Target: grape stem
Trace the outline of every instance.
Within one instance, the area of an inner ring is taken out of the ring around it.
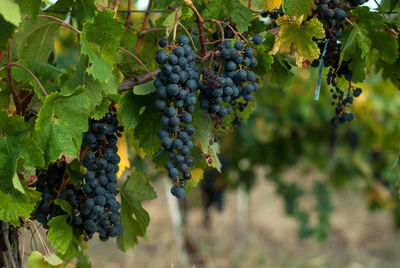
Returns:
[[[234,29],[231,25],[225,22],[216,20],[214,19],[206,19],[205,22],[210,21],[211,21],[217,24],[217,25],[219,24],[223,24],[230,28],[235,35],[238,40],[242,39],[243,40],[248,44],[249,43],[247,39],[240,33]]]
[[[153,79],[155,78],[152,73],[151,73],[142,61],[135,55],[131,52],[120,46],[118,46],[119,49],[125,52],[137,60],[139,63],[146,71],[151,77]]]
[[[12,39],[9,39],[9,47],[8,58],[8,62],[7,71],[10,83],[12,93],[14,101],[14,103],[16,107],[16,113],[19,114],[20,114],[21,110],[20,112],[19,104],[15,88],[11,69],[10,64],[12,64]]]
[[[58,18],[53,16],[47,15],[37,15],[37,17],[42,18],[47,18],[52,19],[58,21],[61,25],[66,27],[74,31],[79,34],[82,32],[80,31],[69,24]]]
[[[177,27],[179,20],[179,13],[181,10],[183,6],[180,6],[176,11],[174,23],[173,32],[173,44],[175,43],[176,39],[176,35]]]
[[[354,26],[353,22],[351,22],[346,16],[345,21],[347,22],[353,26]]]
[[[198,11],[194,5],[192,1],[186,0],[184,0],[185,4],[192,10],[195,15],[197,19],[196,22],[198,26],[199,30],[200,43],[201,47],[200,51],[200,55],[203,56],[206,54],[206,41],[204,28],[204,24],[205,20],[203,19]]]
[[[184,31],[186,32],[192,43],[193,48],[196,52],[198,51],[196,47],[195,48],[195,44],[191,36],[191,35],[184,25],[178,21],[178,25],[183,28]]]
[[[32,76],[39,86],[44,95],[47,97],[48,95],[47,93],[38,79],[29,69],[21,65],[14,63],[10,64],[8,64],[8,67],[12,67],[13,66],[18,67],[24,70],[30,74]],[[11,70],[11,69],[12,68],[8,69]]]
[[[149,20],[151,7],[152,7],[153,0],[149,0],[149,2],[146,11],[143,24],[142,27],[142,31],[146,30]],[[138,40],[136,44],[136,52],[138,52],[142,43],[143,37],[143,35],[141,35]],[[130,9],[129,7],[128,9]],[[129,12],[128,14],[130,14]],[[130,3],[130,0],[129,1]]]

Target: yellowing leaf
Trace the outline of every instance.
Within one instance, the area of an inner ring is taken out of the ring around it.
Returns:
[[[304,21],[304,17],[302,16],[298,18],[285,15],[277,19],[276,23],[281,26],[278,38],[276,40],[273,48],[271,52],[272,54],[287,53],[294,53],[296,60],[296,64],[301,67],[305,61],[312,61],[319,58],[320,52],[317,43],[313,41],[313,37],[320,39],[325,38],[325,32],[322,23],[315,18],[314,18],[309,21]]]
[[[275,8],[277,9],[281,6],[282,2],[282,0],[266,0],[266,5],[265,10],[271,11],[275,9]]]

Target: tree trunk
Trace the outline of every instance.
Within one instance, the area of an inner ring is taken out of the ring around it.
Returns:
[[[18,268],[22,267],[21,258],[19,248],[19,243],[18,236],[19,238],[18,228],[14,228],[8,223],[0,221],[0,267],[11,268]]]

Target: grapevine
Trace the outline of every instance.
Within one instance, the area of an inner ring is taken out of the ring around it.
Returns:
[[[147,240],[150,218],[142,203],[158,197],[152,185],[160,174],[170,177],[167,191],[178,199],[187,198],[200,184],[204,188],[206,208],[216,203],[221,210],[225,189],[244,187],[249,192],[256,183],[255,166],[268,166],[272,176],[267,176],[285,202],[286,211],[302,223],[301,237],[311,236],[321,228],[320,237],[325,237],[329,226],[328,214],[332,211],[328,189],[357,175],[369,189],[383,183],[394,207],[399,208],[397,177],[382,181],[398,169],[398,148],[395,141],[397,127],[375,130],[390,117],[396,119],[397,101],[386,96],[394,88],[400,88],[398,2],[378,3],[375,9],[365,6],[373,1],[361,0],[268,1],[262,4],[255,1],[223,0],[201,1],[149,1],[146,10],[134,10],[132,1],[89,1],[83,6],[82,1],[33,1],[28,5],[26,1],[2,0],[0,7],[0,164],[0,231],[8,240],[0,245],[0,267],[22,267],[20,248],[18,236],[23,228],[42,226],[52,251],[37,231],[45,252],[36,247],[27,263],[31,266],[53,262],[61,267],[75,259],[79,265],[90,266],[85,250],[94,237],[104,241],[115,238],[120,249],[125,251],[133,247],[143,238]],[[309,226],[308,215],[296,201],[303,193],[297,184],[283,182],[280,178],[284,170],[300,160],[323,168],[330,177],[323,182],[314,182],[311,193],[319,203],[316,207],[319,221],[315,228]],[[313,104],[308,92],[301,92],[299,77],[317,85]],[[342,151],[357,159],[343,162]],[[376,81],[382,81],[381,92],[373,92]],[[396,163],[385,169],[387,163],[380,163],[380,154],[384,160]],[[168,194],[168,205],[178,201]],[[367,122],[364,118],[370,112],[374,119]],[[366,161],[365,152],[374,156]],[[346,122],[342,129],[335,127]],[[208,182],[205,174],[212,174]],[[145,13],[142,19],[136,13]],[[375,101],[383,95],[384,101]]]

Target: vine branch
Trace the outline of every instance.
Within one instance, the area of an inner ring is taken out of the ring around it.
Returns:
[[[12,67],[13,66],[18,67],[24,70],[30,74],[32,76],[39,86],[44,95],[47,97],[48,95],[47,93],[38,79],[29,69],[21,65],[14,63],[10,63],[12,64],[8,64],[8,67]],[[11,68],[8,69],[11,70]]]
[[[153,70],[149,73],[147,73],[134,77],[131,79],[126,80],[119,83],[119,87],[118,92],[121,93],[128,90],[132,89],[135,86],[143,84],[153,80],[153,77],[156,77],[157,75],[160,71],[160,69],[156,68],[158,69]]]
[[[146,30],[149,20],[151,7],[152,7],[153,0],[149,0],[148,7],[147,7],[145,15],[144,20],[142,27],[142,31]],[[140,35],[136,45],[136,53],[139,50],[142,43],[143,37],[143,35]],[[129,12],[128,14],[130,14]]]

